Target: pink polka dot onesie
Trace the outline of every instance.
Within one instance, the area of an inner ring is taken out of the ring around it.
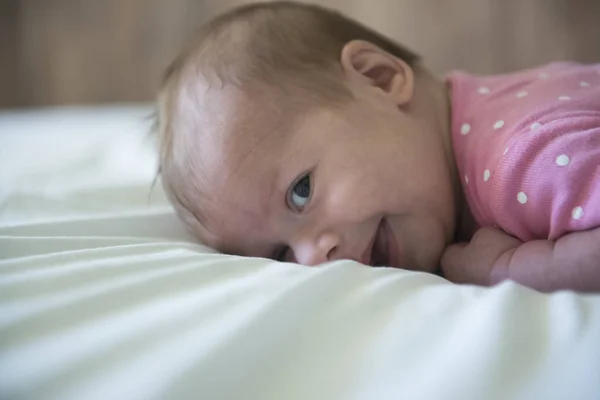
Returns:
[[[458,71],[447,76],[452,89],[452,132],[455,155],[467,202],[478,227],[497,227],[523,241],[538,239],[555,240],[570,232],[587,230],[600,227],[600,65],[584,65],[573,63],[555,63],[543,67],[498,76],[473,76]]]

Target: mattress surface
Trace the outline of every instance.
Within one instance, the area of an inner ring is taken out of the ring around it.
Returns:
[[[436,276],[384,268],[371,269],[346,260],[315,268],[221,255],[194,242],[179,224],[159,187],[150,189],[156,167],[152,139],[147,133],[149,109],[143,105],[106,108],[76,108],[0,113],[0,399],[329,399],[600,399],[600,297],[566,292],[544,295],[508,282],[492,289],[453,285]]]

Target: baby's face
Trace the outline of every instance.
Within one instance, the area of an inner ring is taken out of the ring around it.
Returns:
[[[329,109],[318,108],[289,123],[274,122],[266,104],[239,93],[222,90],[210,96],[211,101],[202,107],[200,129],[210,131],[209,135],[202,134],[199,157],[208,190],[214,198],[205,216],[207,221],[197,232],[205,243],[227,253],[271,258],[313,266],[330,260],[349,259],[373,266],[388,266],[429,271],[435,270],[443,249],[452,237],[455,226],[455,204],[446,154],[441,143],[430,127],[375,96],[359,94],[356,100],[342,107]]]

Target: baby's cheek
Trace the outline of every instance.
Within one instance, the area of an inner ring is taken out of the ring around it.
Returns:
[[[382,197],[375,193],[365,190],[365,187],[357,182],[340,182],[329,187],[326,195],[323,200],[323,206],[327,209],[327,214],[336,220],[344,221],[348,222],[352,221],[361,222],[377,213],[383,212],[381,203]]]

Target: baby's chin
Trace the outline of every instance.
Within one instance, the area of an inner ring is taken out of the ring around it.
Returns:
[[[441,260],[443,252],[446,246],[445,242],[437,243],[432,241],[427,244],[429,245],[422,248],[415,248],[415,253],[401,266],[398,268],[440,275],[441,271]]]
[[[408,235],[399,237],[400,240],[396,240],[396,255],[392,254],[389,260],[388,266],[395,268],[422,272],[438,274],[440,270],[440,263],[443,252],[446,246],[446,241],[443,232],[432,235],[426,235],[423,230],[415,235]]]
[[[435,274],[439,274],[440,270],[440,266],[441,252],[435,252],[440,254],[437,256],[430,254],[420,259],[411,257],[407,257],[407,259],[397,260],[391,259],[385,263],[375,263],[371,266],[376,267],[385,267],[406,270],[429,273]]]
[[[435,274],[439,274],[441,270],[441,260],[444,248],[445,248],[445,243],[443,243],[438,246],[433,246],[425,251],[420,260],[416,264],[415,270],[423,272]]]

